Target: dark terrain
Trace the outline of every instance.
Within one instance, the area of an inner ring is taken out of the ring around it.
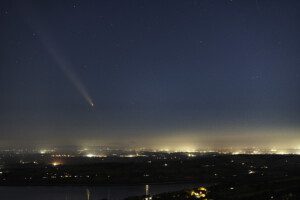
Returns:
[[[89,158],[82,156],[60,156],[47,154],[43,155],[37,154],[16,154],[6,153],[1,155],[0,186],[28,186],[43,185],[47,186],[58,185],[105,185],[170,183],[187,182],[195,182],[207,185],[209,199],[299,199],[300,173],[300,156],[294,155],[238,155],[220,154],[216,153],[191,155],[186,153],[162,153],[142,152],[144,154],[132,157],[110,156],[99,158]],[[190,194],[192,187],[186,190],[152,196],[152,199],[194,199]],[[129,199],[142,199],[145,197],[134,197]]]

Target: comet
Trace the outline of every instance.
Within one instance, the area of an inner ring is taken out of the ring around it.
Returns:
[[[57,64],[61,71],[63,72],[70,82],[76,88],[79,93],[84,99],[91,107],[94,107],[94,103],[86,88],[81,81],[77,75],[72,69],[71,67],[71,63],[64,57],[62,53],[59,53],[58,49],[60,49],[55,46],[55,42],[47,37],[47,39],[44,35],[41,39],[47,50]]]
[[[23,4],[20,6],[22,9],[22,13],[25,9],[29,13],[33,14],[36,16],[29,20],[29,19],[25,17],[24,19],[27,24],[34,30],[39,30],[40,34],[38,34],[40,40],[43,45],[48,52],[53,58],[57,65],[60,69],[65,75],[73,86],[76,88],[79,93],[88,104],[92,107],[94,107],[94,103],[86,88],[80,79],[77,75],[72,69],[72,65],[69,61],[64,55],[63,53],[59,52],[59,49],[57,44],[55,40],[51,37],[50,30],[48,30],[42,25],[46,22],[41,23],[40,18],[39,16],[35,15],[36,11],[27,4]],[[27,13],[25,13],[25,16],[27,16]]]

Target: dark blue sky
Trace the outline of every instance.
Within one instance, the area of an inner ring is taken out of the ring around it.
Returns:
[[[300,2],[296,0],[247,0],[151,1],[14,1],[9,0],[0,2],[0,96],[0,145],[57,144],[108,144],[133,145],[142,144],[153,146],[171,141],[169,146],[176,144],[203,146],[220,145],[224,146],[241,145],[279,145],[282,141],[286,144],[300,145],[299,141],[300,105],[300,22]]]

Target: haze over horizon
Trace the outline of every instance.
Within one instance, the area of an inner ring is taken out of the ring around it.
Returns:
[[[210,0],[188,1],[180,0],[158,1],[117,1],[72,1],[2,0],[0,4],[0,94],[0,147],[28,146],[37,147],[62,145],[117,145],[125,147],[168,148],[188,149],[233,147],[300,148],[300,25],[300,1],[268,0],[251,1],[224,0],[218,1]]]

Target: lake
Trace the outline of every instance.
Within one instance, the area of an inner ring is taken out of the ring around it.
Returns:
[[[100,200],[104,198],[111,200],[116,200],[123,199],[130,196],[145,195],[145,185],[138,185],[136,186],[106,186],[86,187],[82,186],[70,187],[68,186],[64,187],[48,186],[12,187],[0,187],[0,199],[3,200],[87,200],[87,193],[90,193],[90,200]],[[149,185],[149,190],[150,194],[156,194],[166,192],[176,191],[188,188],[198,187],[199,185],[195,183],[178,183],[176,184],[161,184]]]

